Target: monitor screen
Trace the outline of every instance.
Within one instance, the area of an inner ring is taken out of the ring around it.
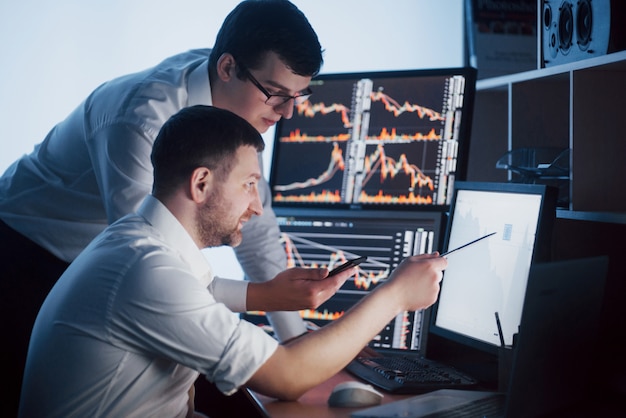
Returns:
[[[430,208],[449,205],[451,191],[455,180],[463,180],[466,170],[471,116],[475,89],[475,70],[471,68],[438,69],[386,72],[322,74],[313,79],[310,85],[313,93],[307,101],[295,107],[293,117],[281,120],[276,128],[270,180],[274,205],[333,206],[406,206]]]
[[[448,265],[445,271],[438,300],[433,309],[430,331],[438,335],[490,352],[496,352],[502,338],[506,345],[511,345],[514,334],[518,332],[530,266],[535,262],[549,260],[552,225],[555,217],[556,190],[543,185],[503,183],[489,183],[457,182],[445,236],[444,251],[453,249],[490,233],[496,234],[447,255]],[[500,321],[502,333],[498,330],[496,311]]]
[[[300,311],[301,316],[306,320],[320,326],[338,318],[361,298],[385,281],[393,269],[406,257],[419,254],[435,252],[438,248],[443,214],[438,212],[379,211],[375,210],[363,211],[337,210],[329,209],[275,208],[281,231],[281,240],[287,255],[288,267],[327,267],[331,269],[345,262],[365,255],[368,259],[357,267],[358,273],[346,282],[337,293],[317,309]],[[421,312],[405,312],[392,321],[371,343],[371,347],[383,347],[419,350],[425,315]],[[264,326],[264,312],[248,312],[245,319]]]

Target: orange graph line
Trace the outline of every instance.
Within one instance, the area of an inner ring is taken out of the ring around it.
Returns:
[[[345,167],[345,162],[343,158],[343,152],[336,142],[333,145],[333,149],[331,152],[331,158],[328,167],[322,174],[315,178],[310,178],[304,181],[291,183],[286,185],[275,185],[274,190],[278,192],[304,188],[325,183],[331,179],[337,171],[341,170],[343,171]]]
[[[334,135],[330,137],[322,136],[324,135],[311,136],[301,133],[300,129],[296,129],[296,131],[290,132],[288,137],[281,137],[279,142],[288,143],[293,143],[316,142],[329,142],[329,140],[343,142],[347,141],[350,137],[350,133],[340,134]]]
[[[377,273],[371,272],[367,274],[361,274],[363,273],[360,268],[354,280],[354,283],[357,288],[367,290],[373,285],[375,285],[387,278],[389,271],[387,270],[383,270]]]
[[[429,108],[415,104],[412,104],[406,101],[401,105],[394,99],[381,91],[370,93],[370,97],[373,102],[383,102],[385,109],[397,117],[406,112],[416,113],[418,117],[422,119],[426,118],[432,121],[444,121],[445,117],[441,113]],[[344,127],[348,128],[352,126],[349,117],[350,109],[344,105],[337,102],[327,106],[324,102],[314,104],[307,100],[300,104],[296,105],[296,110],[298,115],[311,118],[315,117],[319,113],[324,115],[336,112],[340,113],[342,122]]]
[[[344,311],[336,312],[332,312],[325,309],[321,312],[316,310],[310,309],[300,310],[299,313],[300,317],[304,319],[309,319],[326,320],[330,321],[335,320],[341,317],[344,313]],[[256,311],[247,311],[247,314],[258,316],[264,316],[268,313],[266,311],[258,310]]]
[[[406,134],[397,134],[395,126],[390,132],[384,126],[378,136],[368,136],[367,140],[368,139],[379,140],[384,141],[397,140],[401,140],[405,141],[410,140],[422,141],[426,140],[431,141],[441,140],[442,136],[436,133],[435,129],[433,128],[426,134],[419,133],[419,132],[412,135]]]
[[[370,180],[376,170],[380,168],[381,182],[384,182],[389,175],[393,179],[400,171],[410,176],[410,183],[411,189],[415,189],[417,185],[419,188],[427,186],[432,192],[434,189],[434,184],[433,179],[426,175],[415,165],[409,163],[405,154],[402,154],[397,162],[393,158],[385,156],[384,146],[379,144],[375,152],[365,157],[364,166],[364,171],[368,174],[362,184],[365,185]]]
[[[327,320],[331,321],[340,318],[344,313],[344,311],[338,312],[331,312],[325,309],[321,312],[314,310],[310,309],[306,309],[299,312],[301,317],[304,319],[308,319]]]
[[[395,100],[381,91],[371,93],[371,97],[372,101],[382,101],[385,106],[385,109],[392,113],[397,117],[405,112],[415,112],[422,119],[427,118],[431,121],[441,121],[445,120],[444,116],[440,113],[431,109],[415,104],[411,104],[406,100],[402,106]]]
[[[311,193],[304,195],[283,196],[282,194],[278,193],[274,196],[274,201],[279,202],[305,202],[328,203],[340,203],[342,200],[339,190],[331,191],[324,190],[320,193],[311,192]]]
[[[331,113],[336,112],[340,113],[341,117],[344,127],[349,128],[351,125],[348,114],[349,112],[349,108],[342,104],[334,103],[330,106],[326,106],[323,102],[313,104],[308,100],[304,101],[306,102],[296,105],[296,108],[298,115],[307,117],[312,118],[318,113],[325,115]]]
[[[412,192],[405,196],[384,195],[381,189],[376,195],[371,196],[362,191],[359,196],[358,202],[363,203],[389,204],[412,205],[416,204],[419,205],[429,205],[433,203],[432,196],[417,196]]]

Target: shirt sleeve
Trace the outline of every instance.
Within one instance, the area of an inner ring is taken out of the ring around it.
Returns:
[[[136,211],[143,200],[151,191],[153,182],[153,171],[150,157],[154,138],[148,133],[130,124],[119,123],[99,129],[88,142],[89,151],[98,187],[105,207],[108,224],[112,223],[124,215]]]
[[[261,329],[241,319],[217,300],[197,278],[193,277],[177,259],[153,253],[150,257],[142,257],[141,261],[129,269],[117,292],[115,303],[111,305],[109,313],[113,319],[112,334],[119,344],[124,344],[132,351],[140,350],[151,352],[157,356],[167,358],[198,371],[215,383],[222,392],[229,394],[247,382],[258,369],[274,352],[279,343]]]
[[[269,281],[286,268],[286,254],[280,242],[280,231],[275,214],[271,206],[271,194],[269,184],[263,178],[259,184],[259,192],[263,205],[263,214],[252,218],[250,222],[246,223],[243,229],[243,242],[234,250],[248,280],[255,282]],[[276,335],[281,342],[306,332],[306,327],[298,312],[293,312],[271,312],[267,314],[268,319],[273,328]]]
[[[209,285],[209,290],[213,295],[217,301],[222,303],[232,311],[242,313],[246,311],[247,286],[249,282],[240,280],[233,280],[215,277]]]

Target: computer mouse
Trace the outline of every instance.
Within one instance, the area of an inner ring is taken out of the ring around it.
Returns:
[[[350,381],[337,384],[333,389],[328,399],[328,404],[333,407],[362,407],[378,405],[380,404],[384,395],[373,388],[371,385],[355,381]]]

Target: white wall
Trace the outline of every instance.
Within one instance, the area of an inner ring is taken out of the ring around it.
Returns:
[[[54,124],[61,120],[99,84],[114,77],[150,66],[170,55],[187,49],[212,46],[218,29],[225,16],[240,1],[230,0],[211,1],[201,0],[116,0],[100,1],[58,0],[53,2],[44,0],[0,1],[0,148],[0,173],[22,155],[31,151],[34,144],[40,142]],[[323,73],[462,66],[463,62],[463,0],[292,0],[306,14],[317,32],[325,52]],[[240,277],[240,268],[229,260],[224,271],[220,265],[217,272]],[[272,131],[264,136],[269,145],[266,155],[271,155]],[[219,250],[230,258],[231,250]]]

